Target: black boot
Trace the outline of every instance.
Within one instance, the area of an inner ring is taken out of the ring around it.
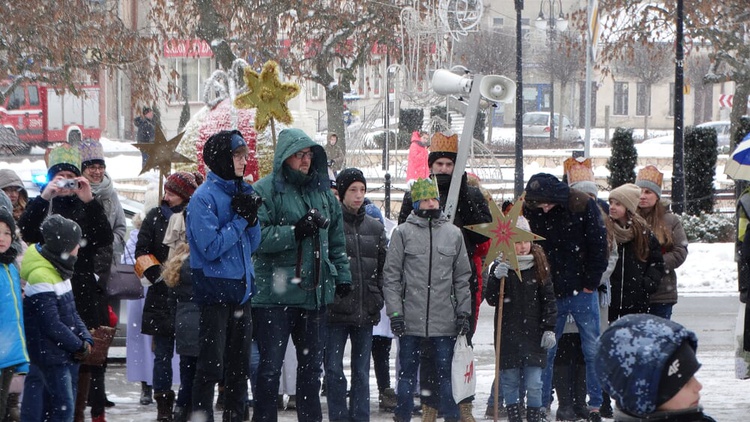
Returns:
[[[191,413],[189,408],[188,407],[176,406],[174,409],[173,418],[173,422],[187,422]]]
[[[574,421],[578,419],[574,411],[574,406],[571,385],[571,367],[568,365],[555,365],[553,373],[553,384],[558,400],[558,408],[556,414],[556,421]]]
[[[152,387],[145,382],[141,382],[141,387],[142,387],[140,399],[140,404],[143,405],[149,405],[153,403],[153,398],[152,393],[153,395]]]
[[[543,416],[542,408],[534,408],[530,407],[526,409],[526,422],[542,422],[542,414]]]
[[[167,391],[155,392],[154,397],[157,403],[157,422],[172,422],[173,414],[173,408],[175,397],[174,391],[169,390]]]
[[[520,405],[516,403],[517,404],[507,405],[506,407],[508,418],[508,422],[523,422],[523,421],[520,410]]]

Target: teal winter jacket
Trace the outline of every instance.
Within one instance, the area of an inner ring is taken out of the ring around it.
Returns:
[[[319,309],[333,301],[336,284],[351,283],[351,278],[340,204],[331,192],[324,149],[299,129],[285,129],[279,134],[272,173],[252,185],[264,201],[258,212],[261,229],[261,243],[254,256],[257,294],[252,298],[252,307],[289,306],[312,310]],[[300,277],[296,278],[296,266],[298,259],[298,243],[295,239],[294,226],[312,208],[319,209],[321,216],[331,221],[327,228],[320,228],[318,236],[305,238],[301,240]],[[283,163],[288,157],[304,148],[310,148],[314,155],[308,175],[304,178]],[[314,257],[316,248],[321,252],[319,258]]]

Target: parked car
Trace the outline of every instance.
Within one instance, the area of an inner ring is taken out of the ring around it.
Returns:
[[[531,140],[529,141],[541,143],[549,140],[551,128],[550,121],[550,112],[528,112],[523,115],[523,131],[524,141]],[[582,138],[580,132],[571,122],[566,116],[556,113],[555,115],[554,126],[556,135],[555,140],[561,140],[563,144],[578,144],[582,143]]]
[[[730,142],[730,121],[711,121],[694,126],[698,128],[713,128],[717,134],[717,145],[720,151],[726,152],[722,150],[728,149]],[[644,141],[643,144],[650,145],[673,145],[673,135],[667,135],[651,138]]]

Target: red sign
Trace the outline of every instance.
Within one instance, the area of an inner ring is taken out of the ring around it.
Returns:
[[[213,57],[213,53],[208,43],[202,39],[182,40],[176,40],[175,39],[164,42],[164,57],[171,58],[196,58]]]
[[[720,95],[719,98],[719,106],[723,108],[732,108],[733,104],[733,95]]]

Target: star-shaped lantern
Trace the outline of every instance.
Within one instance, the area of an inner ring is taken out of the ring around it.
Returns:
[[[280,82],[278,64],[274,61],[269,61],[264,64],[260,75],[249,66],[244,68],[244,78],[248,91],[238,95],[234,101],[235,108],[256,108],[255,123],[255,129],[261,133],[271,122],[273,140],[275,145],[275,132],[274,119],[285,124],[291,124],[293,120],[287,104],[289,100],[299,94],[300,88],[299,84]]]
[[[184,133],[183,131],[170,140],[166,140],[165,136],[158,125],[155,131],[155,138],[154,143],[136,143],[132,145],[148,155],[147,161],[144,163],[140,175],[152,169],[158,169],[162,178],[170,173],[172,163],[191,163],[194,161],[175,151]]]
[[[542,237],[520,228],[516,226],[517,221],[523,207],[525,192],[513,205],[507,216],[503,213],[494,201],[489,201],[489,207],[493,218],[491,222],[464,226],[465,228],[490,238],[490,247],[485,262],[485,268],[502,253],[503,259],[508,262],[513,270],[521,277],[514,244],[518,242],[543,240]]]

